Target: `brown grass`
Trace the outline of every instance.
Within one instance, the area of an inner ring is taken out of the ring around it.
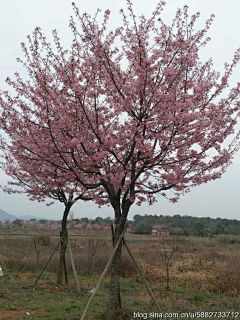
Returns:
[[[240,278],[237,271],[240,267],[240,243],[235,236],[233,240],[225,238],[216,239],[210,238],[185,238],[178,239],[179,249],[174,255],[170,264],[170,286],[183,286],[187,288],[197,288],[217,293],[226,293],[230,295],[235,295],[240,293]],[[153,239],[152,243],[145,241],[140,241],[141,238],[135,237],[137,241],[129,244],[133,254],[139,263],[150,283],[161,286],[165,286],[166,272],[159,253],[163,246],[163,239]],[[25,272],[35,270],[36,266],[36,254],[34,249],[33,242],[29,239],[0,239],[0,266],[10,268]],[[84,239],[72,239],[71,244],[77,271],[79,275],[100,274],[104,268],[110,255],[112,248],[112,243],[110,239],[100,240],[95,254],[92,261],[92,268],[89,267],[89,244],[90,238]],[[140,280],[139,276],[136,271],[134,265],[125,249],[123,249],[122,272],[122,276],[131,277]],[[50,245],[44,249],[40,256],[39,265],[39,269],[43,266],[56,245],[58,240],[55,238],[51,240]],[[59,256],[59,249],[47,267],[48,271],[56,272]],[[172,239],[164,239],[166,247],[171,249]],[[72,272],[69,256],[67,252],[67,266],[68,272]]]

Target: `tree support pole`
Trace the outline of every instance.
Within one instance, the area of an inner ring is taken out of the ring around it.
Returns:
[[[132,259],[134,264],[142,279],[145,284],[148,291],[154,303],[157,308],[158,311],[161,312],[161,309],[156,298],[155,297],[146,279],[140,267],[135,259],[132,254],[124,238],[123,239],[123,243],[125,246],[131,258]]]
[[[38,277],[34,283],[34,284],[38,284],[37,283],[40,278],[42,274],[46,268],[51,259],[59,246],[62,240],[62,238],[61,238],[58,243],[57,246],[56,246],[48,260],[42,269]]]
[[[79,284],[78,277],[76,270],[73,256],[72,252],[71,243],[70,245],[70,241],[68,238],[68,246],[70,258],[73,271],[76,284],[78,294],[79,292],[80,294],[80,288]]]
[[[84,320],[87,314],[89,308],[91,304],[101,285],[109,270],[112,264],[114,258],[119,246],[120,245],[126,231],[127,227],[127,225],[125,225],[124,229],[117,242],[110,257],[100,278],[98,282],[96,287],[95,287],[93,292],[82,315],[80,320]]]
[[[67,270],[66,265],[66,261],[64,258],[64,269],[65,281],[66,285],[68,283]]]

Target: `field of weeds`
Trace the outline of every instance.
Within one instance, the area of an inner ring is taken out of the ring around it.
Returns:
[[[162,312],[173,313],[205,311],[236,312],[240,312],[240,279],[237,271],[240,266],[240,237],[227,236],[212,238],[176,238],[158,239],[150,237],[140,237],[128,236],[128,243],[134,256],[141,267],[161,307]],[[95,237],[81,238],[71,238],[71,244],[81,289],[80,295],[76,290],[69,257],[67,253],[67,269],[69,276],[69,283],[60,287],[56,286],[56,272],[59,256],[59,250],[54,255],[38,284],[34,285],[35,279],[56,245],[58,240],[52,237],[47,246],[42,248],[39,258],[38,268],[36,270],[36,253],[32,238],[22,239],[1,237],[0,242],[0,264],[3,268],[4,276],[0,278],[0,319],[59,319],[79,319],[82,312],[90,296],[89,291],[95,286],[112,250],[112,243],[110,237],[102,238]],[[140,312],[144,313],[157,312],[142,281],[125,249],[123,249],[121,288],[123,310],[118,319],[134,319],[134,312]],[[88,319],[97,319],[101,320],[105,318],[108,294],[109,279],[107,278],[89,310]],[[170,284],[170,290],[166,290],[166,269],[160,254],[165,246],[166,252],[171,252],[172,246],[177,243],[177,249],[170,260],[169,268]],[[96,247],[95,253],[92,257],[91,250],[92,246]]]

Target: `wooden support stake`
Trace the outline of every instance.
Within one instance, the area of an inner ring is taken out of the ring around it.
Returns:
[[[78,293],[80,293],[80,288],[79,284],[78,277],[76,270],[73,256],[71,246],[69,238],[68,240],[68,246],[70,258],[73,271],[75,280]]]
[[[40,278],[42,274],[46,268],[51,259],[59,246],[62,240],[61,238],[60,240],[55,248],[52,253],[48,260],[42,269],[38,277],[34,283],[34,284],[38,284],[37,283]]]
[[[87,314],[89,308],[91,304],[101,285],[109,270],[111,266],[116,253],[120,244],[121,243],[127,228],[127,224],[126,224],[123,231],[118,240],[109,259],[101,276],[98,282],[96,287],[95,287],[93,292],[82,315],[80,320],[84,320]]]
[[[148,291],[153,301],[159,312],[161,312],[161,309],[151,289],[141,269],[137,262],[133,256],[124,238],[123,237],[123,242],[130,256],[134,263],[134,264],[142,279],[145,284]]]
[[[66,260],[65,257],[63,262],[64,264],[64,269],[65,281],[66,285],[68,282],[67,271],[66,264]]]

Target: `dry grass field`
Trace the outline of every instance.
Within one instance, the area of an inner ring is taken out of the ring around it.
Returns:
[[[133,254],[141,267],[157,298],[163,312],[194,312],[199,311],[240,312],[240,279],[238,271],[240,267],[240,236],[220,236],[213,238],[179,238],[171,237],[164,239],[148,236],[140,236],[128,235],[127,240]],[[111,235],[92,234],[85,237],[71,236],[71,244],[81,289],[80,295],[76,291],[69,256],[67,252],[67,268],[69,275],[69,284],[61,287],[56,287],[56,278],[55,273],[58,265],[59,251],[55,253],[39,283],[35,286],[33,284],[39,272],[36,268],[36,254],[33,243],[32,237],[0,237],[0,263],[6,276],[0,279],[0,319],[25,319],[30,312],[30,319],[78,319],[85,306],[90,295],[88,291],[96,285],[99,276],[107,262],[112,248]],[[156,311],[138,273],[125,248],[123,249],[122,278],[123,314],[119,314],[119,319],[135,319],[132,312],[147,312]],[[109,279],[107,278],[90,311],[88,319],[97,319],[101,320],[105,318],[107,295]],[[167,251],[171,251],[172,245],[177,242],[178,248],[171,259],[169,268],[170,278],[170,290],[166,290],[166,270],[160,254],[165,246]],[[42,248],[39,259],[39,270],[44,265],[57,243],[57,237],[51,237],[49,246]],[[91,256],[91,246],[96,246],[96,254]]]

